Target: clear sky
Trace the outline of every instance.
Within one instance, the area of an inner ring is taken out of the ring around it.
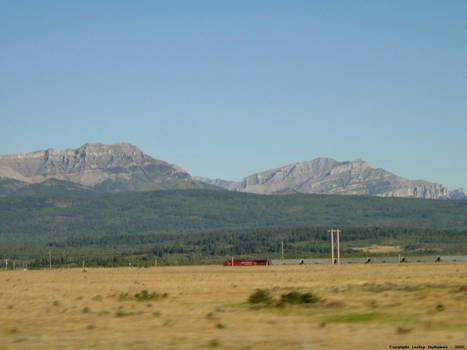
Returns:
[[[450,188],[467,187],[467,1],[412,0],[364,1],[251,1],[178,1],[96,1],[0,0],[0,154],[23,153],[46,148],[75,148],[87,142],[115,143],[125,141],[136,145],[151,156],[182,166],[193,175],[238,180],[252,173],[318,157],[330,157],[340,160],[366,159],[372,167],[380,167],[411,179],[424,179],[444,184]]]

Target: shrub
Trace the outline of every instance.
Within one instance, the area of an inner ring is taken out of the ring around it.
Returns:
[[[268,291],[266,290],[261,289],[257,289],[254,293],[250,295],[248,299],[248,303],[253,304],[271,304],[273,300]]]
[[[154,292],[150,293],[146,290],[142,290],[141,292],[135,294],[134,296],[137,301],[145,301],[157,299],[159,298],[159,294],[158,294]]]
[[[166,293],[161,294],[154,292],[150,293],[146,290],[142,290],[142,291],[133,295],[131,295],[128,293],[120,293],[118,296],[118,300],[121,301],[129,301],[133,300],[140,301],[146,301],[157,300],[160,298],[165,298],[169,295]]]
[[[220,344],[219,340],[215,339],[214,339],[210,341],[209,346],[212,347],[218,347]]]
[[[127,301],[132,299],[132,297],[127,293],[120,293],[118,297],[118,300],[121,301]]]
[[[8,333],[11,334],[18,334],[19,332],[19,331],[16,327],[12,327],[14,328],[9,329]]]
[[[312,304],[322,301],[320,297],[309,292],[303,293],[297,291],[293,291],[282,295],[279,301],[276,300],[271,296],[269,291],[261,289],[257,289],[254,293],[250,295],[248,299],[248,303],[256,305],[257,307],[263,305],[267,306],[274,303],[278,307],[282,307],[288,304],[291,305]]]
[[[160,298],[165,298],[169,295],[167,293],[159,294],[155,292],[150,293],[146,290],[142,290],[140,293],[136,293],[134,296],[137,301],[141,301],[156,300]]]
[[[398,327],[396,330],[397,333],[400,334],[406,334],[410,332],[411,332],[412,329],[410,328]]]
[[[282,295],[279,304],[292,304],[296,305],[301,304],[310,304],[320,302],[321,298],[311,293],[301,293],[297,291],[293,291]]]
[[[215,314],[213,312],[209,312],[206,316],[206,319],[212,320],[216,319]]]
[[[116,311],[115,316],[117,317],[121,317],[132,316],[136,314],[133,312],[126,312],[120,309]]]

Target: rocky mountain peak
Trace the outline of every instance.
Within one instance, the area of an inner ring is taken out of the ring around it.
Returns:
[[[465,191],[464,188],[459,188],[450,192],[450,197],[453,199],[467,199],[467,196]]]
[[[240,182],[226,182],[221,180],[211,181],[201,180],[206,182],[232,190],[262,194],[271,194],[289,192],[335,194],[372,195],[386,197],[407,197],[436,199],[449,198],[464,198],[463,192],[459,191],[451,192],[445,187],[439,184],[423,181],[408,180],[382,169],[371,168],[368,162],[361,159],[341,162],[331,158],[317,158],[310,161],[298,162],[274,169],[268,170],[250,175]]]
[[[98,143],[87,143],[75,149],[56,150],[52,148],[40,151],[23,154],[0,156],[0,177],[13,179],[29,183],[39,183],[51,178],[61,180],[69,181],[83,185],[93,187],[105,188],[105,190],[128,190],[157,188],[168,182],[193,181],[188,173],[180,167],[151,157],[145,154],[137,147],[128,143],[121,143],[109,145]],[[186,184],[180,184],[181,188]]]

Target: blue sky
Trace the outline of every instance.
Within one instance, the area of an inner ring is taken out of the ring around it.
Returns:
[[[75,148],[86,142],[114,143],[123,141],[133,143],[152,156],[180,165],[194,175],[237,180],[254,172],[322,156],[342,160],[365,159],[374,167],[381,167],[405,177],[433,181],[454,188],[467,185],[467,1],[159,1],[43,1],[0,0],[0,154],[21,153],[48,148]]]

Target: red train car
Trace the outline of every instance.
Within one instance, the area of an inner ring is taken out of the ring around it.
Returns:
[[[265,259],[261,260],[255,259],[229,259],[224,262],[224,266],[247,266],[266,265],[270,265],[270,259]]]

